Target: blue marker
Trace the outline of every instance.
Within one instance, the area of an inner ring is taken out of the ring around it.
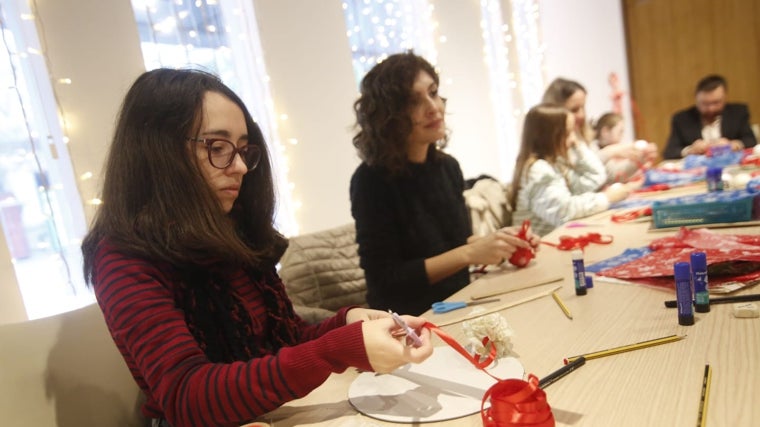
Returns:
[[[674,264],[674,270],[678,316],[678,323],[681,325],[694,325],[694,317],[692,307],[691,274],[691,265],[687,262],[678,262]]]
[[[709,312],[710,310],[708,284],[706,253],[699,251],[691,253],[690,259],[691,261],[691,272],[694,289],[695,311],[698,312]]]

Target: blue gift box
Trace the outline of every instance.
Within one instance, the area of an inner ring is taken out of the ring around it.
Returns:
[[[652,207],[652,217],[655,228],[678,227],[682,226],[749,221],[753,219],[753,208],[754,200],[757,195],[744,190],[723,191],[684,196],[664,200],[654,201]]]

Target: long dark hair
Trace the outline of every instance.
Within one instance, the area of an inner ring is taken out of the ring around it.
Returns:
[[[409,51],[392,55],[373,67],[362,80],[360,87],[361,95],[354,104],[354,110],[356,114],[356,126],[360,129],[353,138],[353,144],[356,148],[361,159],[370,166],[381,166],[393,174],[403,172],[408,165],[407,150],[407,139],[413,128],[410,112],[412,100],[412,88],[419,71],[426,71],[438,86],[439,77],[433,66],[422,57]],[[431,145],[429,155],[435,156],[438,148],[445,148],[447,137],[436,145]]]
[[[559,158],[567,158],[567,148],[564,142],[568,136],[567,129],[567,118],[570,113],[566,108],[552,104],[540,104],[530,109],[525,118],[520,149],[517,158],[512,183],[513,190],[511,194],[510,204],[515,208],[520,185],[521,178],[535,160],[542,159],[554,165]]]
[[[184,312],[188,328],[212,363],[251,359],[265,351],[273,353],[282,346],[294,344],[298,339],[292,307],[274,271],[274,266],[287,246],[286,240],[273,228],[275,200],[270,163],[263,135],[239,97],[215,76],[198,70],[158,69],[141,74],[127,93],[119,115],[106,166],[102,194],[102,202],[91,229],[82,243],[85,279],[94,287],[98,286],[94,263],[99,244],[105,239],[122,253],[173,267],[175,305]],[[239,196],[227,215],[201,173],[199,159],[190,148],[187,138],[196,136],[202,127],[203,98],[207,92],[219,93],[238,105],[244,114],[250,144],[258,144],[263,152],[258,167],[244,175]],[[262,349],[250,332],[253,322],[241,299],[232,288],[225,271],[243,271],[252,285],[258,287],[263,297],[269,329]]]
[[[174,266],[207,265],[210,260],[226,260],[234,264],[267,268],[275,265],[286,246],[286,241],[273,227],[275,199],[270,162],[262,133],[239,97],[215,76],[198,70],[157,69],[143,74],[134,82],[123,101],[106,163],[100,206],[90,230],[82,244],[85,278],[92,284],[95,252],[99,243],[106,238],[121,251],[139,257],[167,263]],[[229,214],[225,214],[200,171],[197,158],[188,147],[187,138],[195,135],[200,128],[204,94],[209,91],[220,93],[238,105],[244,113],[250,143],[261,145],[262,157],[258,167],[244,176],[238,198]]]

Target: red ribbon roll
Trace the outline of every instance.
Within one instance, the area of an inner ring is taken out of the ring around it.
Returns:
[[[433,323],[427,322],[424,326],[434,333],[468,360],[476,367],[495,379],[497,383],[487,390],[481,402],[481,418],[485,427],[555,427],[555,421],[544,391],[538,387],[538,378],[530,373],[528,381],[517,379],[502,380],[485,370],[496,358],[497,348],[489,341],[488,337],[484,337],[482,343],[489,351],[487,356],[482,358],[472,355],[465,349],[452,337]],[[490,408],[485,408],[485,404],[490,398],[491,404]]]

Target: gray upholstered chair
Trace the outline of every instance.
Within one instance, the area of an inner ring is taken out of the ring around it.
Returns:
[[[339,308],[349,305],[366,306],[366,285],[363,271],[359,265],[358,246],[355,240],[356,233],[354,224],[350,223],[342,226],[290,238],[288,248],[281,260],[279,273],[285,284],[289,297],[293,301],[297,313],[309,321],[315,322],[331,315]]]
[[[103,316],[97,304],[92,304],[83,308],[47,318],[0,326],[0,418],[5,426],[49,426],[68,427],[91,426],[147,426],[147,421],[139,413],[142,394],[108,332]]]

